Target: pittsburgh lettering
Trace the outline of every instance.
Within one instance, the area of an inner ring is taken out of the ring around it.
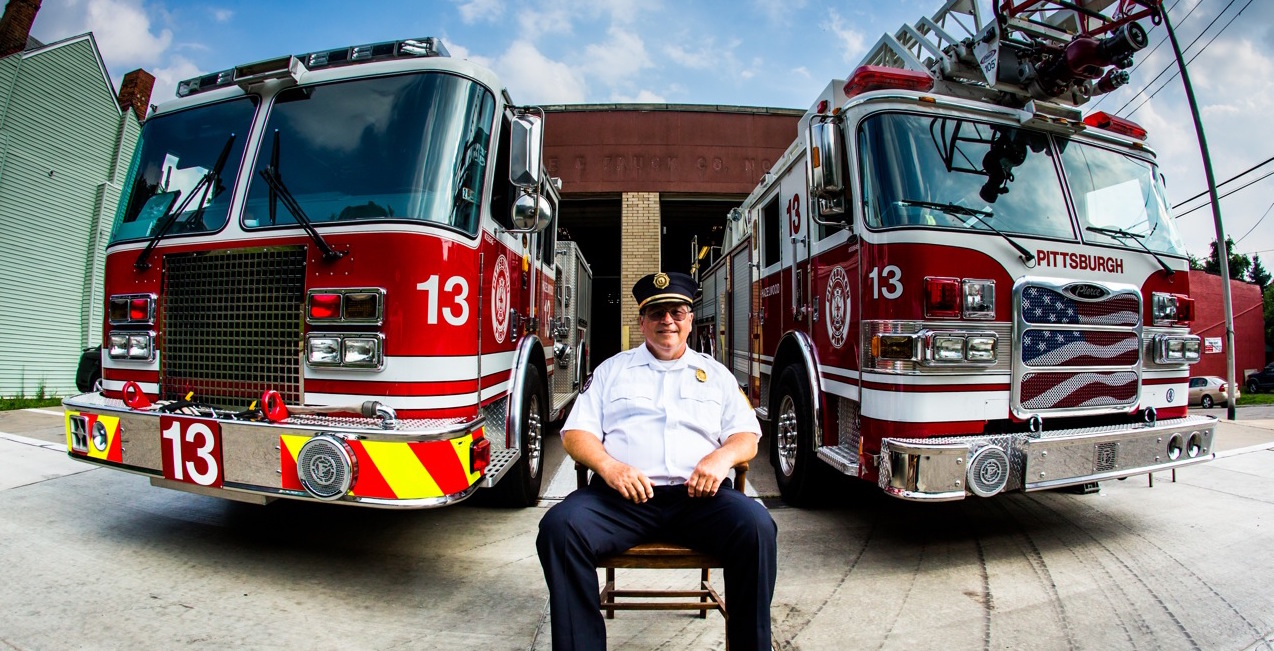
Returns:
[[[1059,251],[1037,250],[1036,257],[1040,266],[1055,267],[1066,269],[1083,270],[1123,274],[1124,270],[1123,260],[1117,257]]]

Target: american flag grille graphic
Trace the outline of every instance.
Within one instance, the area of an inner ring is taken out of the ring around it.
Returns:
[[[1117,372],[1051,373],[1029,373],[1022,377],[1021,403],[1024,408],[1035,410],[1042,409],[1059,409],[1108,406],[1130,403],[1136,398],[1138,389],[1138,374],[1132,371]]]
[[[1140,393],[1140,296],[1128,291],[1111,294],[1097,300],[1079,300],[1063,292],[1062,288],[1039,285],[1023,287],[1019,299],[1019,325],[1023,330],[1019,355],[1016,361],[1018,372],[1017,402],[1022,411],[1040,413],[1119,407],[1135,403]]]
[[[1134,332],[1116,332],[1073,330],[1045,330],[1031,329],[1022,336],[1022,359],[1027,366],[1038,367],[1121,366],[1126,367],[1135,365],[1139,358],[1139,338]]]
[[[1022,317],[1026,323],[1048,325],[1082,325],[1135,326],[1139,321],[1139,298],[1133,294],[1122,294],[1113,296],[1101,301],[1077,301],[1053,289],[1041,287],[1028,287],[1022,291]]]

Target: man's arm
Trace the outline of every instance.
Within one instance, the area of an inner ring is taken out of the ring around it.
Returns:
[[[722,446],[704,457],[697,465],[686,483],[690,497],[715,495],[723,480],[734,466],[754,458],[758,450],[758,436],[750,432],[738,432],[730,436]]]
[[[607,484],[620,493],[624,498],[641,504],[654,496],[653,487],[649,479],[640,471],[611,457],[606,451],[600,439],[592,433],[582,430],[566,430],[561,435],[565,451],[576,461],[587,467],[603,478]],[[752,448],[755,455],[755,441]]]

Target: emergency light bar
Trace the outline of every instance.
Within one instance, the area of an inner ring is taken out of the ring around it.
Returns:
[[[301,66],[308,69],[349,65],[396,58],[437,57],[450,57],[449,52],[437,36],[352,46],[278,58],[237,67],[182,81],[178,84],[177,97],[185,97],[198,93],[237,84],[242,85],[297,74]]]
[[[931,90],[934,84],[934,79],[929,73],[881,66],[863,65],[856,69],[844,87],[845,95],[851,98],[862,93],[877,90],[898,89],[925,92]]]
[[[1099,111],[1086,116],[1083,121],[1086,125],[1120,134],[1141,141],[1145,141],[1148,135],[1146,129],[1131,121]]]

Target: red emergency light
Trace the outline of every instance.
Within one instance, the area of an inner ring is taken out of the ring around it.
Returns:
[[[877,90],[893,89],[919,91],[923,92],[931,90],[935,82],[931,75],[925,72],[876,66],[865,65],[857,68],[845,86],[844,91],[847,97],[853,97],[862,93]]]
[[[960,299],[961,287],[960,279],[956,278],[926,277],[925,282],[925,314],[927,318],[959,318],[961,314],[961,303]]]
[[[1129,120],[1111,115],[1105,112],[1095,112],[1085,117],[1083,121],[1086,125],[1116,133],[1142,141],[1146,140],[1148,133],[1143,127]]]
[[[1195,304],[1194,299],[1188,296],[1179,294],[1173,294],[1177,301],[1177,314],[1176,323],[1188,323],[1194,321],[1195,317]]]
[[[309,297],[309,317],[316,320],[337,319],[341,318],[341,308],[342,296],[338,293],[312,293]]]

